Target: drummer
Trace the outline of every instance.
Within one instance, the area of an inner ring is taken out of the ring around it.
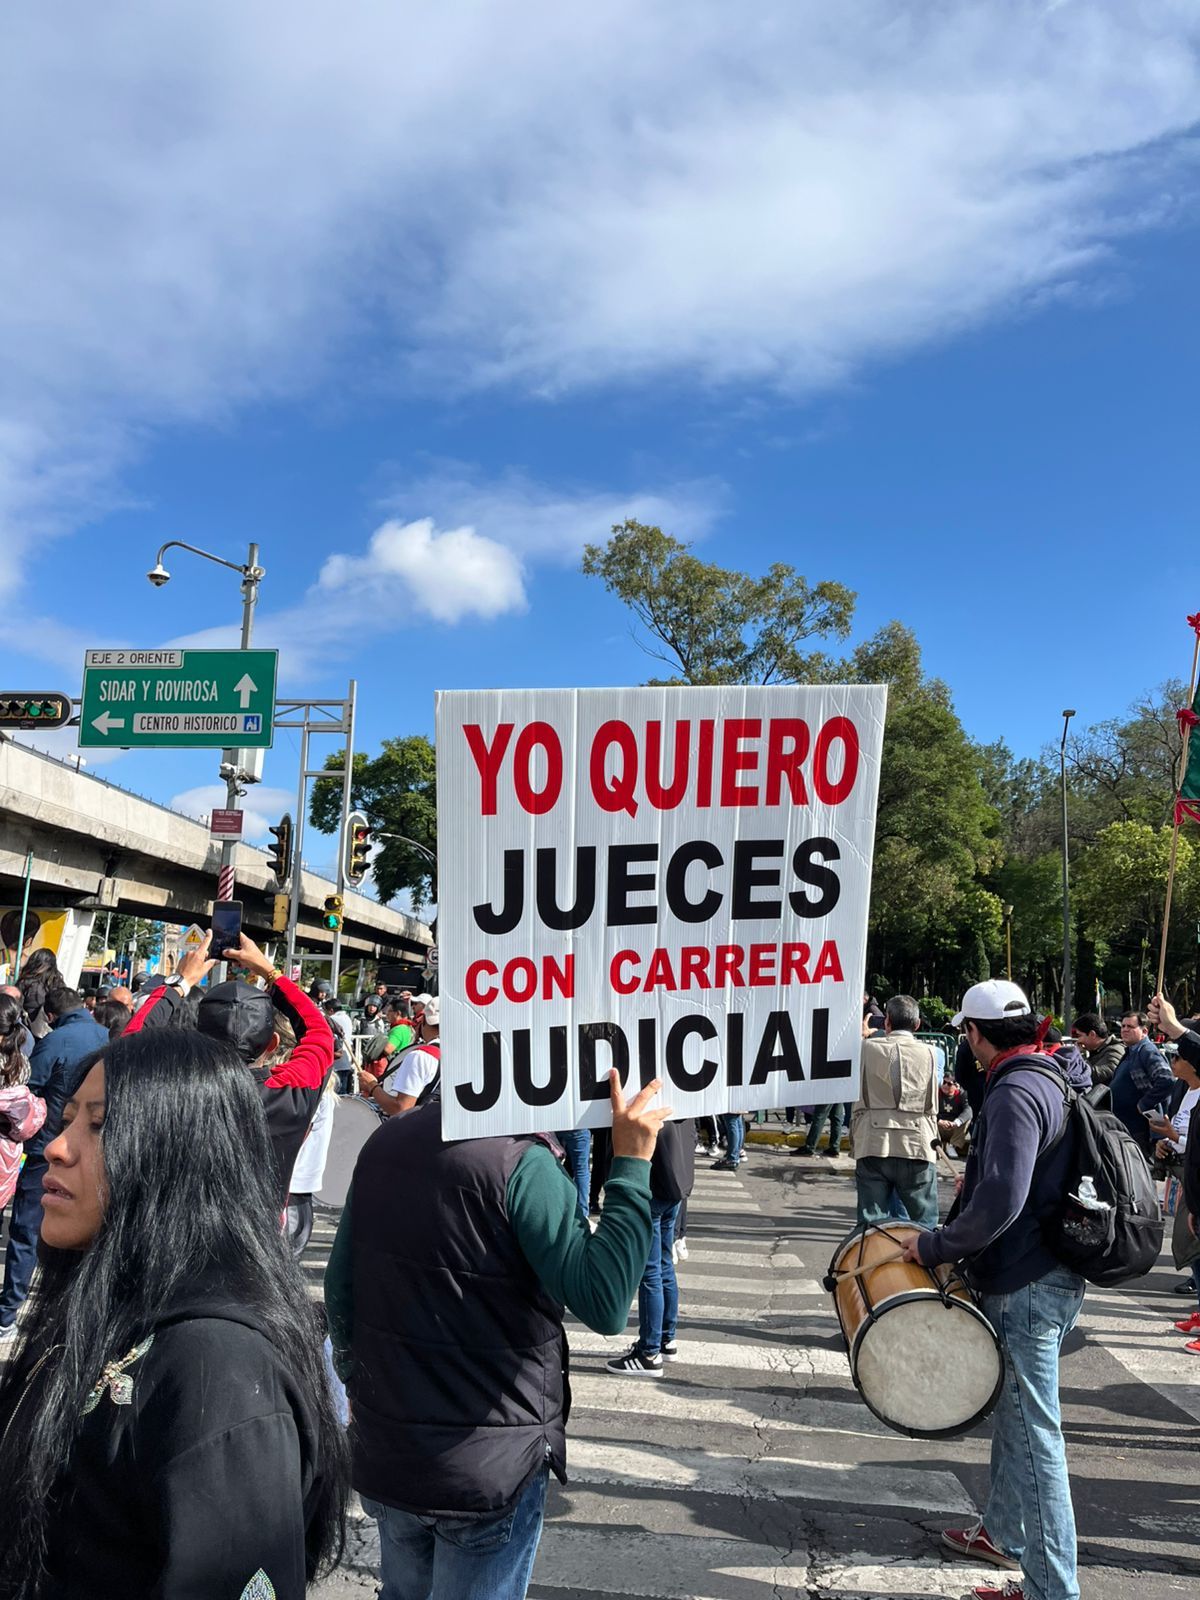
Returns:
[[[1090,1086],[1090,1074],[1075,1052],[1065,1059],[1040,1052],[1040,1025],[1024,992],[1012,981],[990,980],[968,989],[953,1026],[962,1028],[988,1079],[965,1168],[959,1216],[942,1228],[914,1236],[904,1256],[927,1266],[964,1261],[984,1312],[1000,1339],[1005,1359],[1005,1380],[995,1414],[990,1497],[976,1526],[943,1531],[942,1543],[957,1555],[1025,1574],[1006,1588],[977,1587],[973,1593],[985,1600],[1005,1594],[1016,1600],[1079,1600],[1075,1523],[1060,1419],[1059,1351],[1080,1313],[1085,1280],[1058,1262],[1043,1243],[1040,1219],[1060,1207],[1067,1190],[1073,1151],[1065,1138],[1052,1150],[1067,1114],[1063,1090],[1040,1071],[1021,1070],[1024,1063],[1053,1068],[1081,1093]]]

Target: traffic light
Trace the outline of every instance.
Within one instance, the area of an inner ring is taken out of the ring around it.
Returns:
[[[31,731],[41,728],[53,729],[65,726],[74,714],[70,696],[52,691],[41,692],[0,691],[0,731]]]
[[[268,862],[280,883],[289,883],[292,858],[293,836],[293,826],[290,814],[285,814],[278,825],[271,826],[268,831],[277,841],[268,849]]]
[[[290,896],[285,893],[278,893],[274,896],[272,922],[272,931],[279,933],[287,932],[290,909]]]
[[[362,882],[368,867],[368,854],[371,842],[371,829],[366,815],[360,811],[353,811],[347,819],[345,843],[344,878],[350,886],[356,886]]]
[[[338,893],[325,897],[322,925],[327,931],[336,932],[341,929],[343,917],[343,898]]]

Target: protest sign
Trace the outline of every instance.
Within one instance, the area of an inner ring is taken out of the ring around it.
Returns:
[[[667,1102],[682,1116],[842,1101],[857,1097],[867,917],[886,688],[833,686],[444,692],[437,696],[440,984],[443,1133],[451,1138],[608,1125],[608,1069],[615,1065],[635,1087],[658,1076]]]

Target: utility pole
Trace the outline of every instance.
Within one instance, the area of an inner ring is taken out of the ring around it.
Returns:
[[[1063,941],[1063,957],[1062,974],[1064,1027],[1070,1027],[1072,1005],[1071,932],[1069,886],[1069,854],[1066,761],[1066,746],[1070,719],[1075,715],[1074,709],[1063,710],[1063,729],[1060,747],[1060,766],[1062,822]]]

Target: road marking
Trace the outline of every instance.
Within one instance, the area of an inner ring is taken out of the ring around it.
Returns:
[[[1191,1418],[1200,1421],[1200,1358],[1183,1348],[1187,1338],[1172,1326],[1174,1320],[1182,1320],[1194,1306],[1187,1299],[1177,1319],[1171,1316],[1174,1307],[1152,1311],[1124,1294],[1088,1288],[1079,1325],[1090,1343],[1103,1349],[1136,1379],[1152,1388],[1164,1399]],[[1089,1307],[1103,1306],[1108,1314],[1101,1316],[1089,1315]]]
[[[683,1378],[687,1366],[699,1368],[725,1368],[787,1375],[848,1377],[848,1360],[843,1351],[797,1344],[784,1346],[730,1342],[685,1341],[686,1357],[671,1366]],[[608,1358],[621,1353],[627,1342],[627,1335],[610,1338],[584,1330],[570,1335],[572,1356],[600,1356]],[[613,1374],[613,1385],[660,1380],[622,1379]],[[613,1410],[620,1411],[621,1401],[614,1393]]]
[[[731,1398],[716,1390],[676,1392],[665,1378],[661,1383],[624,1383],[608,1374],[573,1373],[571,1381],[573,1412],[612,1413],[652,1416],[696,1426],[701,1420],[705,1427],[747,1427],[779,1433],[821,1431],[894,1439],[898,1436],[878,1422],[855,1394],[842,1401],[814,1400],[798,1395],[734,1389]],[[673,1373],[684,1363],[672,1363],[669,1372]]]
[[[844,1506],[909,1507],[939,1514],[975,1514],[975,1508],[956,1476],[947,1471],[910,1469],[901,1465],[822,1462],[790,1457],[765,1457],[750,1461],[745,1457],[706,1451],[577,1439],[569,1447],[568,1468],[572,1481],[663,1487],[744,1498],[832,1501]]]
[[[697,1600],[706,1595],[728,1600],[759,1600],[764,1594],[789,1600],[807,1596],[805,1555],[786,1556],[773,1547],[735,1539],[663,1534],[624,1529],[615,1537],[612,1529],[579,1528],[560,1521],[548,1523],[533,1575],[533,1589],[578,1591],[582,1587],[604,1594],[653,1595],[656,1600]]]

